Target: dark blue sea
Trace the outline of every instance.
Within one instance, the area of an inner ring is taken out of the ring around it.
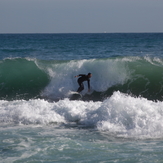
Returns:
[[[163,57],[163,33],[90,33],[82,34],[0,34],[0,159],[2,163],[52,163],[56,162],[61,163],[110,163],[114,162],[119,163],[163,163]],[[81,92],[81,96],[74,96],[74,92],[78,89],[78,85],[76,75],[90,73],[92,73],[92,78],[90,79],[91,91],[88,92],[87,82],[84,82],[85,89]]]

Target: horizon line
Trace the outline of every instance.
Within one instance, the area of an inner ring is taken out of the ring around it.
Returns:
[[[8,32],[4,33],[0,33],[1,34],[132,34],[147,33],[163,33],[163,32],[53,32],[55,33],[49,32],[37,32],[39,33],[35,32],[23,32],[25,33],[21,32],[20,33],[18,32],[13,33],[15,32],[13,32],[9,33],[11,32],[6,33]]]

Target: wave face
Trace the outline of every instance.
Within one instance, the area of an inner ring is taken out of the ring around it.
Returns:
[[[28,99],[38,97],[41,91],[48,83],[49,82],[48,75],[39,68],[36,64],[34,60],[18,58],[13,58],[15,59],[6,59],[1,61],[0,64],[0,99],[14,100],[15,99]]]
[[[91,84],[91,91],[89,94],[87,91],[87,84],[88,83],[84,82],[85,88],[82,94],[82,100],[86,100],[101,101],[112,95],[115,91],[119,91],[123,93],[129,94],[133,96],[141,96],[146,98],[150,100],[162,100],[163,88],[163,81],[162,74],[163,60],[158,58],[154,58],[146,57],[143,58],[139,57],[118,57],[114,58],[101,59],[79,60],[61,61],[51,60],[47,61],[43,60],[39,60],[26,58],[15,58],[5,59],[0,62],[0,98],[9,100],[16,99],[22,99],[45,98],[51,100],[59,100],[65,98],[70,98],[70,91],[76,91],[78,87],[77,80],[74,76],[80,74],[86,74],[90,71],[92,73]]]

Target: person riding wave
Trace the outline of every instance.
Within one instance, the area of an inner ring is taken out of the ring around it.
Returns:
[[[79,87],[77,91],[79,94],[83,89],[84,91],[84,86],[83,82],[86,81],[88,82],[88,92],[90,92],[90,79],[92,76],[92,74],[90,73],[86,74],[88,75],[82,74],[80,74],[74,77],[81,77],[77,79],[79,80],[78,81]]]

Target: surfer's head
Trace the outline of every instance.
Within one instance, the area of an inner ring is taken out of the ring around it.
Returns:
[[[92,77],[92,74],[90,73],[89,72],[87,76],[90,78]]]

